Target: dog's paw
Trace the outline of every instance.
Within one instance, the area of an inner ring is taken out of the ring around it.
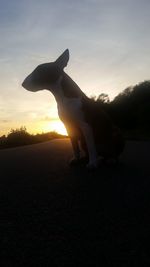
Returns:
[[[69,164],[71,167],[79,165],[80,161],[80,159],[74,158],[72,158],[69,162]]]
[[[99,166],[101,162],[101,160],[100,159],[96,159],[96,160],[89,162],[86,167],[87,167],[88,170],[96,170]]]
[[[77,166],[81,167],[85,166],[88,162],[88,157],[82,157],[80,158],[76,159],[78,158],[73,158],[69,161],[69,165],[72,167],[79,167]]]

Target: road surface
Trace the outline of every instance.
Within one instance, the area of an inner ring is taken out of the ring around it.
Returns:
[[[89,265],[94,266],[150,266],[150,250],[149,246],[150,232],[150,142],[127,142],[124,152],[121,157],[120,162],[117,166],[113,165],[102,165],[97,172],[88,172],[84,166],[77,168],[69,168],[68,162],[72,154],[71,147],[68,139],[64,139],[39,144],[16,148],[0,150],[0,235],[1,245],[0,266],[10,267],[15,266],[85,266]]]

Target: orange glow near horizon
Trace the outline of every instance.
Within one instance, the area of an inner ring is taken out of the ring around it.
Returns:
[[[65,135],[67,135],[67,132],[65,127],[63,123],[59,120],[55,120],[48,122],[44,123],[43,127],[42,125],[42,130],[45,132],[55,131],[60,134]]]
[[[11,123],[13,124],[6,126],[8,127],[3,130],[4,131],[0,131],[0,136],[5,135],[6,135],[7,137],[8,133],[10,133],[11,129],[15,129],[13,130],[20,129],[22,127],[26,127],[28,133],[33,134],[43,133],[55,131],[60,134],[64,135],[68,135],[64,125],[59,119],[53,119],[55,120],[43,121],[31,122],[27,122],[27,121],[23,123],[17,122],[19,123]]]
[[[26,124],[27,129],[27,133],[28,132],[32,134],[44,133],[49,132],[55,131],[56,132],[63,135],[68,135],[64,125],[59,119],[53,119],[55,120],[46,121],[42,121],[32,124]]]

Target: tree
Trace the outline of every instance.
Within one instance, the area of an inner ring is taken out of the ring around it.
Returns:
[[[108,94],[102,93],[98,96],[97,101],[99,101],[103,103],[107,103],[107,105],[110,101]]]

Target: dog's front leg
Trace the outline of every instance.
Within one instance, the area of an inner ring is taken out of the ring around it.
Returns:
[[[89,157],[89,162],[87,166],[90,169],[97,168],[98,164],[98,159],[95,143],[93,133],[93,131],[89,124],[85,122],[80,122],[80,128],[84,136],[86,143],[88,151]]]
[[[78,143],[78,141],[75,137],[71,137],[70,135],[70,138],[74,154],[74,159],[73,157],[70,161],[70,164],[73,164],[79,162],[80,158],[80,151]]]
[[[71,142],[73,150],[74,156],[70,161],[70,165],[74,165],[78,163],[80,159],[80,151],[78,142],[78,138],[77,137],[73,135],[71,129],[73,128],[67,127],[66,128],[67,132]]]

